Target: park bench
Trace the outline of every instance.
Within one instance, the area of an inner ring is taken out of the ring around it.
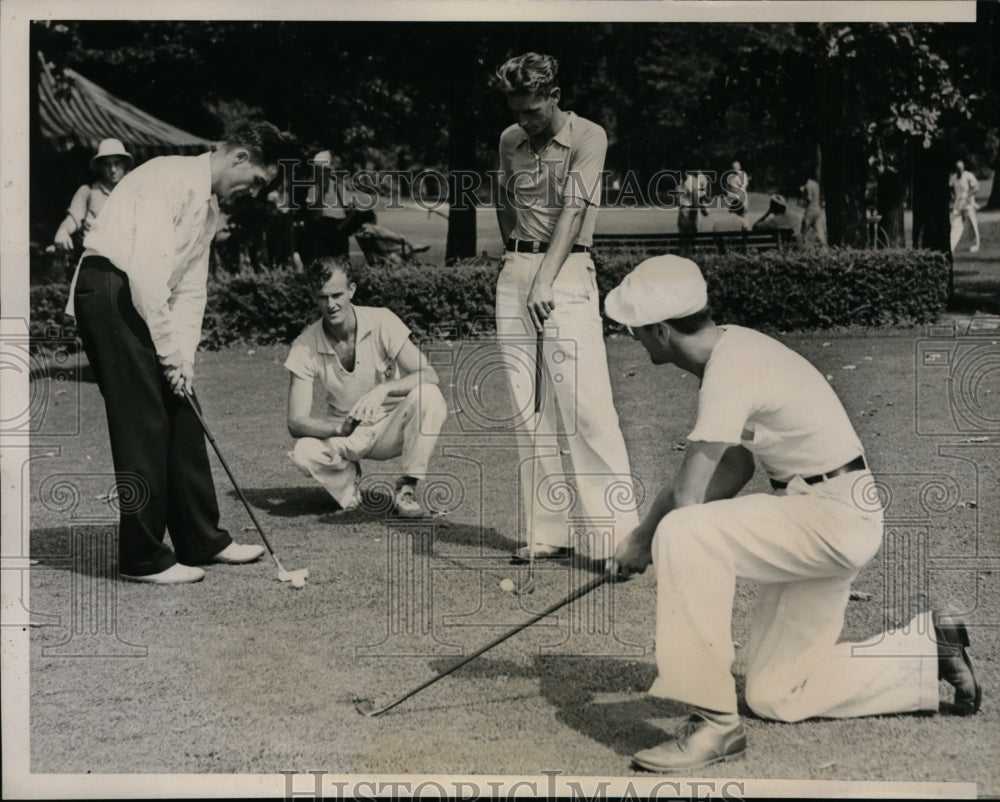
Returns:
[[[795,246],[795,233],[792,228],[755,231],[698,232],[693,234],[667,233],[614,234],[595,233],[592,246],[597,253],[612,248],[621,248],[648,253],[690,253],[710,251],[720,253],[777,250]]]

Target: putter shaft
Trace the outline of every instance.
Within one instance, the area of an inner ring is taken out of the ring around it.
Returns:
[[[440,673],[403,695],[380,708],[376,708],[370,699],[356,700],[355,705],[357,711],[367,717],[377,716],[391,709],[475,659],[491,649],[567,605],[596,589],[612,578],[610,574],[604,573],[579,587],[559,602],[555,603],[525,622],[513,628],[501,636],[477,650],[448,669]]]

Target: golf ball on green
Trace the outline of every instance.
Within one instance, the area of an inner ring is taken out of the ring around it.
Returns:
[[[295,589],[300,589],[304,587],[306,583],[304,578],[300,577],[296,577],[290,581],[292,585]]]
[[[515,587],[514,582],[509,578],[504,578],[500,583],[500,588],[505,592],[509,593],[514,591]]]

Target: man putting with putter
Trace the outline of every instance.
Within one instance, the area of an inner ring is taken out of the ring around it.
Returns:
[[[409,339],[410,329],[389,309],[352,305],[356,287],[349,264],[333,257],[321,257],[308,266],[308,273],[322,317],[306,328],[294,342],[285,363],[290,375],[287,414],[288,431],[297,440],[289,457],[302,472],[318,481],[345,511],[357,508],[360,502],[357,491],[361,458],[383,460],[403,456],[403,474],[395,484],[394,509],[398,516],[414,518],[426,514],[414,493],[418,480],[426,476],[431,454],[447,415],[446,403],[437,385],[438,375],[419,348]],[[326,393],[328,410],[326,415],[313,415],[313,385],[318,379]]]
[[[921,613],[904,629],[887,631],[864,643],[838,643],[852,581],[878,551],[882,537],[882,508],[858,438],[840,402],[827,381],[809,362],[772,338],[739,326],[718,326],[712,321],[704,278],[694,262],[677,256],[658,256],[642,262],[605,299],[606,315],[631,328],[654,364],[673,364],[701,379],[697,415],[682,465],[674,481],[658,494],[642,524],[620,543],[608,571],[626,576],[654,564],[657,578],[656,654],[659,674],[649,693],[691,704],[695,712],[668,742],[634,754],[633,763],[650,771],[687,773],[743,755],[747,745],[731,670],[734,654],[730,621],[737,577],[761,585],[746,656],[746,704],[759,716],[789,723],[815,717],[840,718],[938,709],[939,677],[955,687],[954,713],[973,714],[980,708],[981,690],[967,652],[968,632],[962,618],[938,610]],[[754,473],[756,456],[776,491],[734,498]]]
[[[561,92],[557,82],[557,61],[550,56],[528,53],[506,61],[496,73],[517,122],[504,130],[499,141],[498,224],[506,248],[497,286],[496,311],[498,341],[504,365],[532,367],[507,372],[514,404],[520,461],[530,465],[529,478],[520,482],[527,527],[526,545],[515,552],[514,564],[569,557],[573,548],[567,519],[569,514],[607,520],[614,488],[631,480],[628,456],[613,401],[605,352],[594,265],[589,252],[597,216],[607,142],[604,128],[559,107]],[[565,474],[556,444],[556,401],[567,437],[581,509],[559,511],[545,504],[537,485]],[[614,509],[614,530],[627,533],[638,523],[633,493]],[[534,414],[535,375],[540,356],[541,406],[538,416]],[[604,553],[590,555],[603,560],[614,551],[609,543]],[[536,357],[536,336],[544,338]]]
[[[277,178],[279,159],[294,156],[291,139],[269,123],[259,122],[242,126],[216,151],[193,157],[171,156],[152,159],[125,176],[116,186],[84,239],[84,253],[73,279],[67,313],[74,316],[83,346],[105,402],[113,460],[118,484],[134,492],[134,503],[121,503],[118,549],[120,575],[128,579],[163,584],[194,582],[205,577],[200,563],[247,563],[263,555],[261,546],[236,544],[219,525],[219,512],[203,431],[184,392],[193,393],[195,353],[199,342],[206,295],[210,243],[216,230],[220,201],[258,193]],[[173,550],[163,542],[168,529]]]

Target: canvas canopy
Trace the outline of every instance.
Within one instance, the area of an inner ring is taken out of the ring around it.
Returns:
[[[119,138],[139,162],[158,155],[176,154],[191,155],[209,151],[214,143],[168,124],[131,104],[116,97],[72,69],[67,68],[57,77],[43,55],[38,53],[42,65],[39,90],[40,124],[42,136],[58,151],[67,151],[81,146],[95,152],[100,141],[109,137]]]

